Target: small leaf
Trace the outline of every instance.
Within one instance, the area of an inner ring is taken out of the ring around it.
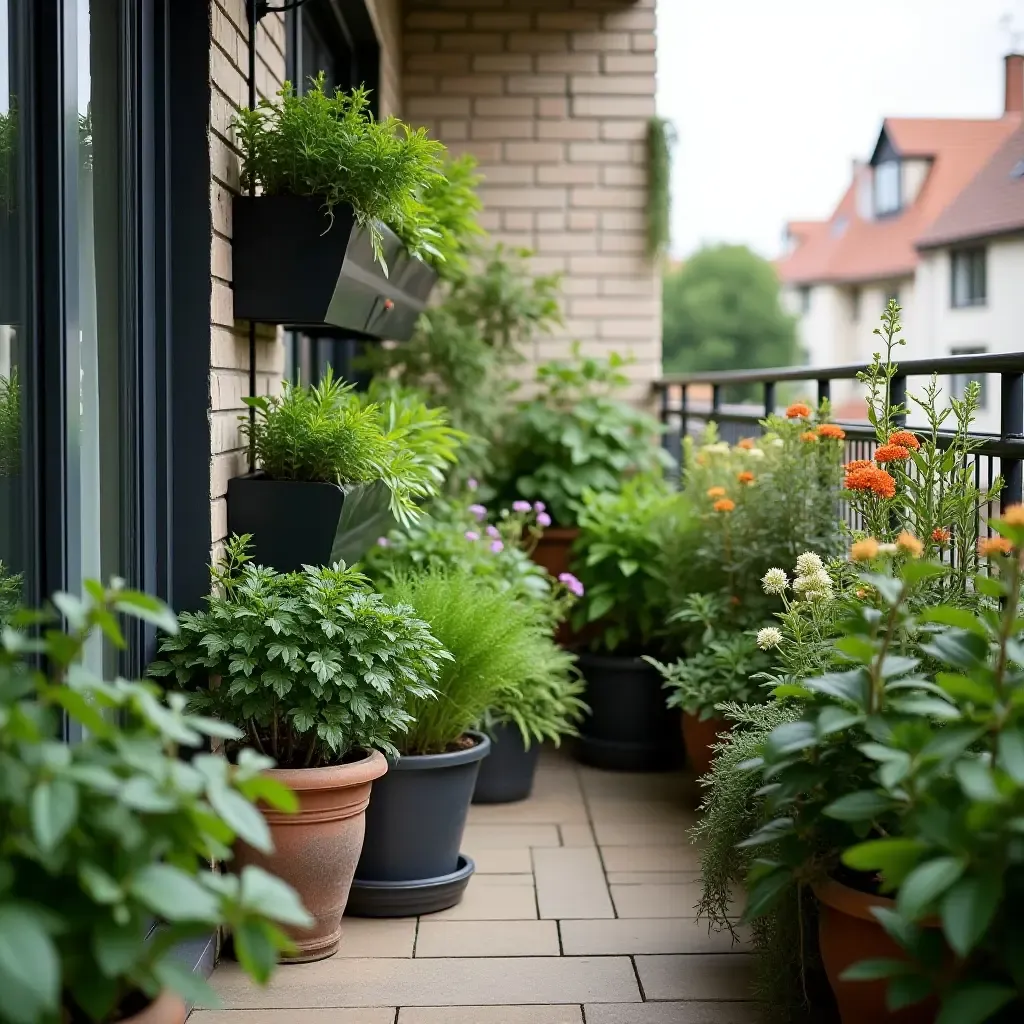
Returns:
[[[13,989],[12,996],[17,996],[19,1004],[33,1009],[32,1015],[22,1019],[32,1021],[41,1019],[58,1010],[61,976],[59,955],[38,914],[29,907],[9,903],[0,905],[0,978],[7,976]],[[8,987],[4,985],[4,1010],[8,1009]]]
[[[823,813],[838,820],[851,821],[870,821],[895,807],[894,801],[886,795],[874,790],[865,790],[844,795],[825,807]]]
[[[990,1020],[993,1014],[1016,998],[1016,991],[1009,987],[981,981],[968,981],[955,985],[945,997],[935,1024],[981,1024]]]
[[[192,876],[171,865],[158,863],[149,865],[141,870],[130,883],[130,889],[148,909],[169,921],[201,921],[215,924],[219,922],[219,903],[215,895],[208,891]]]
[[[901,882],[897,898],[897,910],[911,920],[918,920],[933,907],[936,900],[940,897],[962,876],[965,866],[962,860],[951,857],[939,857],[924,862],[912,870]]]
[[[50,781],[39,782],[32,793],[31,812],[33,834],[40,847],[45,851],[52,851],[67,834],[77,819],[79,802],[77,786],[63,778]]]
[[[990,925],[998,907],[1002,894],[1002,878],[997,872],[991,872],[960,879],[944,897],[941,908],[941,916],[946,937],[953,949],[962,957],[966,957],[975,947]]]
[[[269,828],[263,815],[247,798],[235,790],[225,785],[212,785],[208,792],[208,797],[213,808],[241,840],[263,853],[270,853],[274,850]]]

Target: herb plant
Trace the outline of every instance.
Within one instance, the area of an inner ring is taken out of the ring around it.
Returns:
[[[241,186],[247,190],[258,188],[262,194],[308,196],[320,199],[329,215],[338,204],[351,204],[358,224],[368,232],[377,259],[383,264],[381,221],[404,238],[414,255],[442,256],[428,249],[441,235],[430,221],[420,196],[442,175],[443,144],[430,140],[424,128],[414,130],[393,116],[377,122],[369,111],[368,92],[362,87],[328,96],[325,91],[322,71],[300,97],[287,81],[278,93],[278,103],[261,100],[256,109],[242,108],[233,120],[242,155]]]
[[[384,591],[390,601],[408,608],[425,623],[453,657],[441,664],[434,684],[435,696],[412,697],[405,708],[414,721],[398,745],[404,754],[438,754],[459,745],[467,730],[479,723],[490,709],[522,701],[522,689],[536,671],[541,657],[549,653],[550,625],[533,603],[525,602],[512,590],[496,587],[492,581],[459,569],[431,568],[396,579]]]
[[[224,560],[212,570],[215,589],[204,611],[180,615],[180,632],[160,644],[166,659],[151,666],[150,671],[189,687],[192,706],[237,725],[260,751],[269,754],[283,767],[303,768],[339,764],[354,750],[377,749],[394,756],[398,736],[411,726],[410,706],[417,701],[426,706],[435,698],[431,683],[451,656],[409,605],[390,603],[369,588],[366,578],[354,569],[305,567],[302,572],[284,574],[248,561],[246,537],[230,539]]]
[[[613,396],[628,384],[628,377],[621,372],[627,361],[614,353],[605,360],[591,357],[581,358],[576,345],[572,362],[555,360],[537,367],[538,394],[535,398],[519,403],[510,418],[498,452],[498,469],[493,480],[500,499],[509,504],[515,498],[544,501],[557,526],[574,526],[585,491],[618,492],[626,479],[639,474],[657,474],[672,464],[669,455],[656,443],[662,429],[655,419]]]
[[[203,750],[211,739],[237,741],[242,735],[232,726],[186,712],[183,694],[164,696],[154,685],[98,678],[82,663],[83,650],[100,632],[114,647],[123,647],[119,616],[142,618],[173,634],[177,627],[173,614],[158,602],[115,581],[107,588],[90,580],[83,599],[60,593],[52,601],[68,626],[65,633],[55,612],[20,613],[0,640],[0,1023],[11,1024],[109,1022],[140,1011],[165,988],[186,1000],[216,1005],[216,997],[203,979],[180,962],[174,946],[223,926],[231,931],[240,966],[258,982],[267,981],[279,950],[290,946],[279,926],[306,927],[312,922],[291,887],[255,866],[248,866],[238,875],[217,873],[210,863],[230,860],[235,838],[269,853],[272,839],[256,801],[286,810],[296,808],[295,794],[264,774],[271,760],[241,748],[234,763]],[[72,745],[59,740],[63,720],[82,727],[83,737]],[[37,623],[43,627],[41,638],[30,632]]]
[[[17,366],[12,366],[8,377],[0,376],[0,477],[11,477],[19,474],[21,462],[21,392]]]
[[[403,395],[378,403],[366,400],[355,393],[352,385],[337,381],[329,370],[319,384],[308,387],[285,384],[282,396],[246,397],[245,402],[257,411],[253,425],[243,416],[241,429],[255,451],[256,460],[271,479],[328,482],[345,486],[382,480],[391,493],[391,510],[398,521],[407,522],[419,515],[418,501],[436,494],[443,483],[445,469],[454,462],[462,434],[448,426],[444,410],[430,408]]]

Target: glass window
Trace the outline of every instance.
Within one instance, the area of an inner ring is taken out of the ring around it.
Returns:
[[[986,252],[985,248],[972,248],[951,252],[951,304],[955,308],[985,304],[987,297]]]
[[[861,299],[862,295],[860,287],[853,287],[850,291],[849,295],[850,303],[850,315],[852,323],[856,323],[860,321]]]
[[[976,380],[980,383],[979,402],[981,410],[987,408],[987,374],[976,372],[965,372],[951,375],[951,396],[962,400],[968,383]],[[982,354],[987,351],[984,345],[953,346],[950,351],[951,355],[967,355]]]
[[[874,207],[876,216],[883,216],[898,212],[901,207],[901,174],[899,161],[893,160],[888,160],[877,165],[874,171]]]
[[[799,310],[801,314],[805,314],[809,313],[811,306],[811,298],[812,290],[810,286],[800,286],[798,293]]]

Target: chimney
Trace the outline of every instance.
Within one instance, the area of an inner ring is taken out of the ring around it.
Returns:
[[[1024,114],[1024,54],[1012,53],[1005,56],[1005,94],[1004,115]]]

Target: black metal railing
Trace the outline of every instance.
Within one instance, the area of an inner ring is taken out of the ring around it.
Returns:
[[[836,381],[856,380],[867,365],[850,365],[834,367],[797,367],[763,370],[729,371],[668,375],[654,382],[665,432],[664,443],[682,469],[684,437],[713,420],[719,427],[724,441],[736,442],[741,434],[757,434],[761,418],[777,411],[777,384],[798,381],[812,385],[818,401],[832,398],[832,384]],[[991,481],[1001,475],[1004,481],[1000,496],[1002,506],[1022,501],[1022,467],[1024,463],[1024,353],[967,355],[900,362],[892,383],[892,402],[905,404],[908,378],[939,376],[973,380],[990,373],[999,377],[999,432],[978,432],[972,435],[979,443],[971,456],[976,482]],[[851,421],[836,419],[847,435],[847,458],[869,458],[875,442],[875,430],[866,419]],[[761,400],[726,404],[722,396],[739,386],[761,390]],[[940,447],[947,447],[954,437],[951,431],[941,431],[939,437]],[[703,392],[703,400],[694,400],[698,388]]]

